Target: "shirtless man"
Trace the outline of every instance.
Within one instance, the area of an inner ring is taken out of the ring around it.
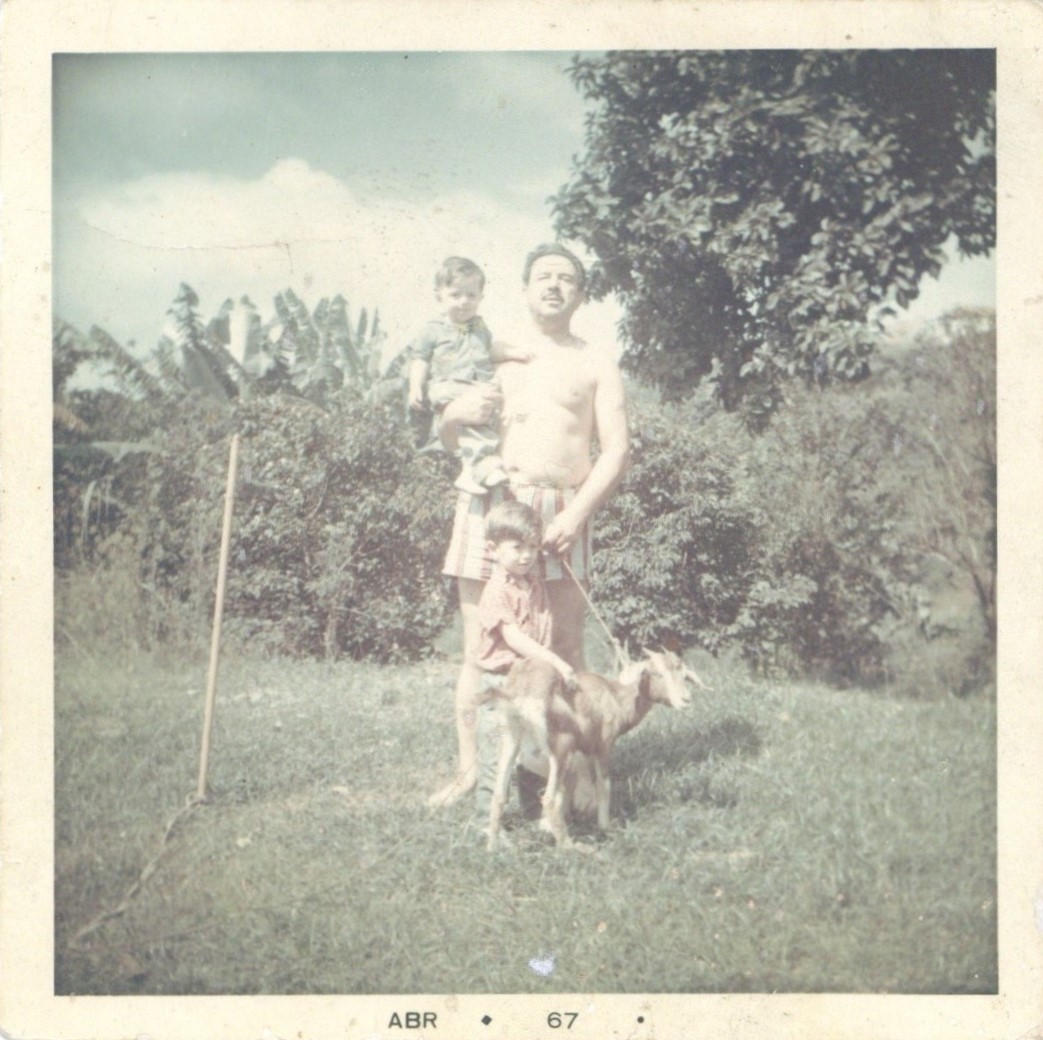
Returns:
[[[507,492],[497,489],[482,498],[461,493],[444,573],[457,578],[464,639],[464,659],[454,696],[459,760],[455,779],[428,800],[431,805],[449,805],[474,787],[477,779],[477,712],[481,691],[481,673],[475,663],[479,640],[478,601],[491,567],[484,554],[483,515],[505,494],[531,504],[543,519],[544,574],[553,620],[553,649],[576,670],[584,670],[583,627],[585,604],[583,593],[555,556],[567,559],[575,577],[586,582],[590,564],[589,522],[595,511],[612,493],[625,472],[630,452],[622,379],[615,361],[571,334],[571,318],[584,299],[585,273],[581,262],[563,247],[545,244],[528,255],[523,272],[524,294],[533,323],[514,345],[532,353],[530,362],[506,361],[497,370],[502,392],[491,384],[449,403],[442,416],[441,438],[451,449],[459,426],[488,423],[501,415],[501,456],[511,484]],[[601,448],[596,460],[591,457],[594,438]]]

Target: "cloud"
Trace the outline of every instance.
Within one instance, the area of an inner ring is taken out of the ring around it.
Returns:
[[[355,314],[360,306],[379,309],[391,343],[405,343],[415,327],[433,311],[433,271],[447,254],[467,255],[483,266],[488,278],[483,312],[495,333],[506,334],[524,322],[520,278],[523,255],[535,243],[553,237],[542,207],[515,210],[478,191],[459,191],[416,199],[381,193],[379,182],[351,184],[296,159],[283,159],[255,180],[196,173],[152,175],[68,200],[56,213],[55,285],[57,314],[81,326],[100,324],[121,340],[133,339],[146,348],[154,344],[181,281],[199,293],[203,317],[213,315],[225,299],[250,295],[264,319],[271,315],[273,295],[290,286],[312,307],[322,297],[342,293]],[[577,315],[576,332],[598,342],[614,341],[615,310],[609,305],[592,305]]]

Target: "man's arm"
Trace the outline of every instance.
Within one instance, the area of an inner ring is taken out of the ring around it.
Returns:
[[[506,361],[528,362],[532,360],[534,355],[531,349],[517,346],[500,340],[492,340],[490,348],[490,357],[494,364],[500,364]]]
[[[582,526],[611,495],[625,474],[629,461],[630,447],[622,376],[617,365],[606,358],[600,365],[594,393],[593,410],[594,430],[600,445],[600,453],[591,470],[571,502],[545,529],[543,545],[558,554],[566,554],[578,538]]]

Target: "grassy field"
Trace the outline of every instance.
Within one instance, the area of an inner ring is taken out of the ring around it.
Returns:
[[[452,742],[450,658],[401,667],[232,659],[223,662],[211,762],[211,798],[176,827],[154,872],[124,912],[73,944],[73,935],[120,900],[161,846],[165,825],[195,788],[206,664],[66,650],[56,665],[56,990],[59,994],[838,991],[985,994],[997,988],[994,703],[988,696],[920,702],[747,677],[740,669],[697,662],[714,691],[698,694],[685,712],[656,711],[616,749],[614,831],[588,855],[556,851],[528,823],[514,828],[512,848],[487,855],[463,805],[429,815],[424,797],[447,776]]]

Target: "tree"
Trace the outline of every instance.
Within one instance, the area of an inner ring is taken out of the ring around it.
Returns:
[[[403,400],[403,382],[395,364],[384,366],[382,356],[385,341],[376,312],[371,323],[363,306],[353,330],[344,296],[320,300],[312,313],[289,287],[274,298],[275,315],[263,326],[252,302],[244,296],[237,307],[229,298],[208,323],[199,316],[199,296],[183,282],[168,312],[168,319],[153,353],[144,358],[95,325],[87,335],[57,318],[53,335],[55,561],[60,568],[91,552],[95,542],[120,525],[127,513],[135,484],[144,478],[141,457],[163,448],[171,428],[190,415],[189,424],[220,426],[235,403],[275,395],[304,399],[324,409],[340,388],[359,399],[385,404]],[[69,391],[69,383],[82,368],[90,370],[99,386]]]
[[[995,190],[994,53],[982,50],[894,51],[620,52],[574,59],[569,73],[589,104],[584,152],[575,160],[572,177],[552,202],[558,234],[584,243],[596,256],[589,288],[594,299],[616,291],[623,304],[624,366],[657,384],[670,398],[683,396],[708,377],[726,409],[743,404],[754,420],[772,410],[787,378],[855,380],[867,375],[875,325],[890,304],[908,305],[925,274],[938,275],[951,237],[963,255],[987,254],[994,246]]]
[[[947,314],[920,333],[910,354],[904,358],[901,374],[907,386],[925,382],[933,389],[929,404],[910,399],[902,418],[899,448],[925,459],[902,489],[908,499],[910,522],[907,534],[911,547],[927,558],[942,561],[973,588],[987,637],[994,645],[997,629],[996,602],[997,529],[996,331],[995,314],[990,310],[959,309]]]
[[[351,323],[343,296],[321,301],[311,312],[289,288],[275,298],[275,316],[265,325],[245,296],[237,306],[228,300],[209,322],[200,317],[196,292],[182,284],[156,349],[142,358],[96,326],[86,336],[60,320],[54,328],[54,465],[55,563],[65,591],[81,572],[127,611],[119,628],[151,646],[162,642],[190,650],[204,643],[210,621],[230,435],[242,437],[226,614],[229,636],[272,652],[391,659],[421,655],[447,620],[440,533],[449,523],[452,504],[445,457],[419,456],[403,418],[403,382],[394,364],[385,365],[379,315],[362,308]],[[70,388],[81,365],[94,376],[90,388]]]

